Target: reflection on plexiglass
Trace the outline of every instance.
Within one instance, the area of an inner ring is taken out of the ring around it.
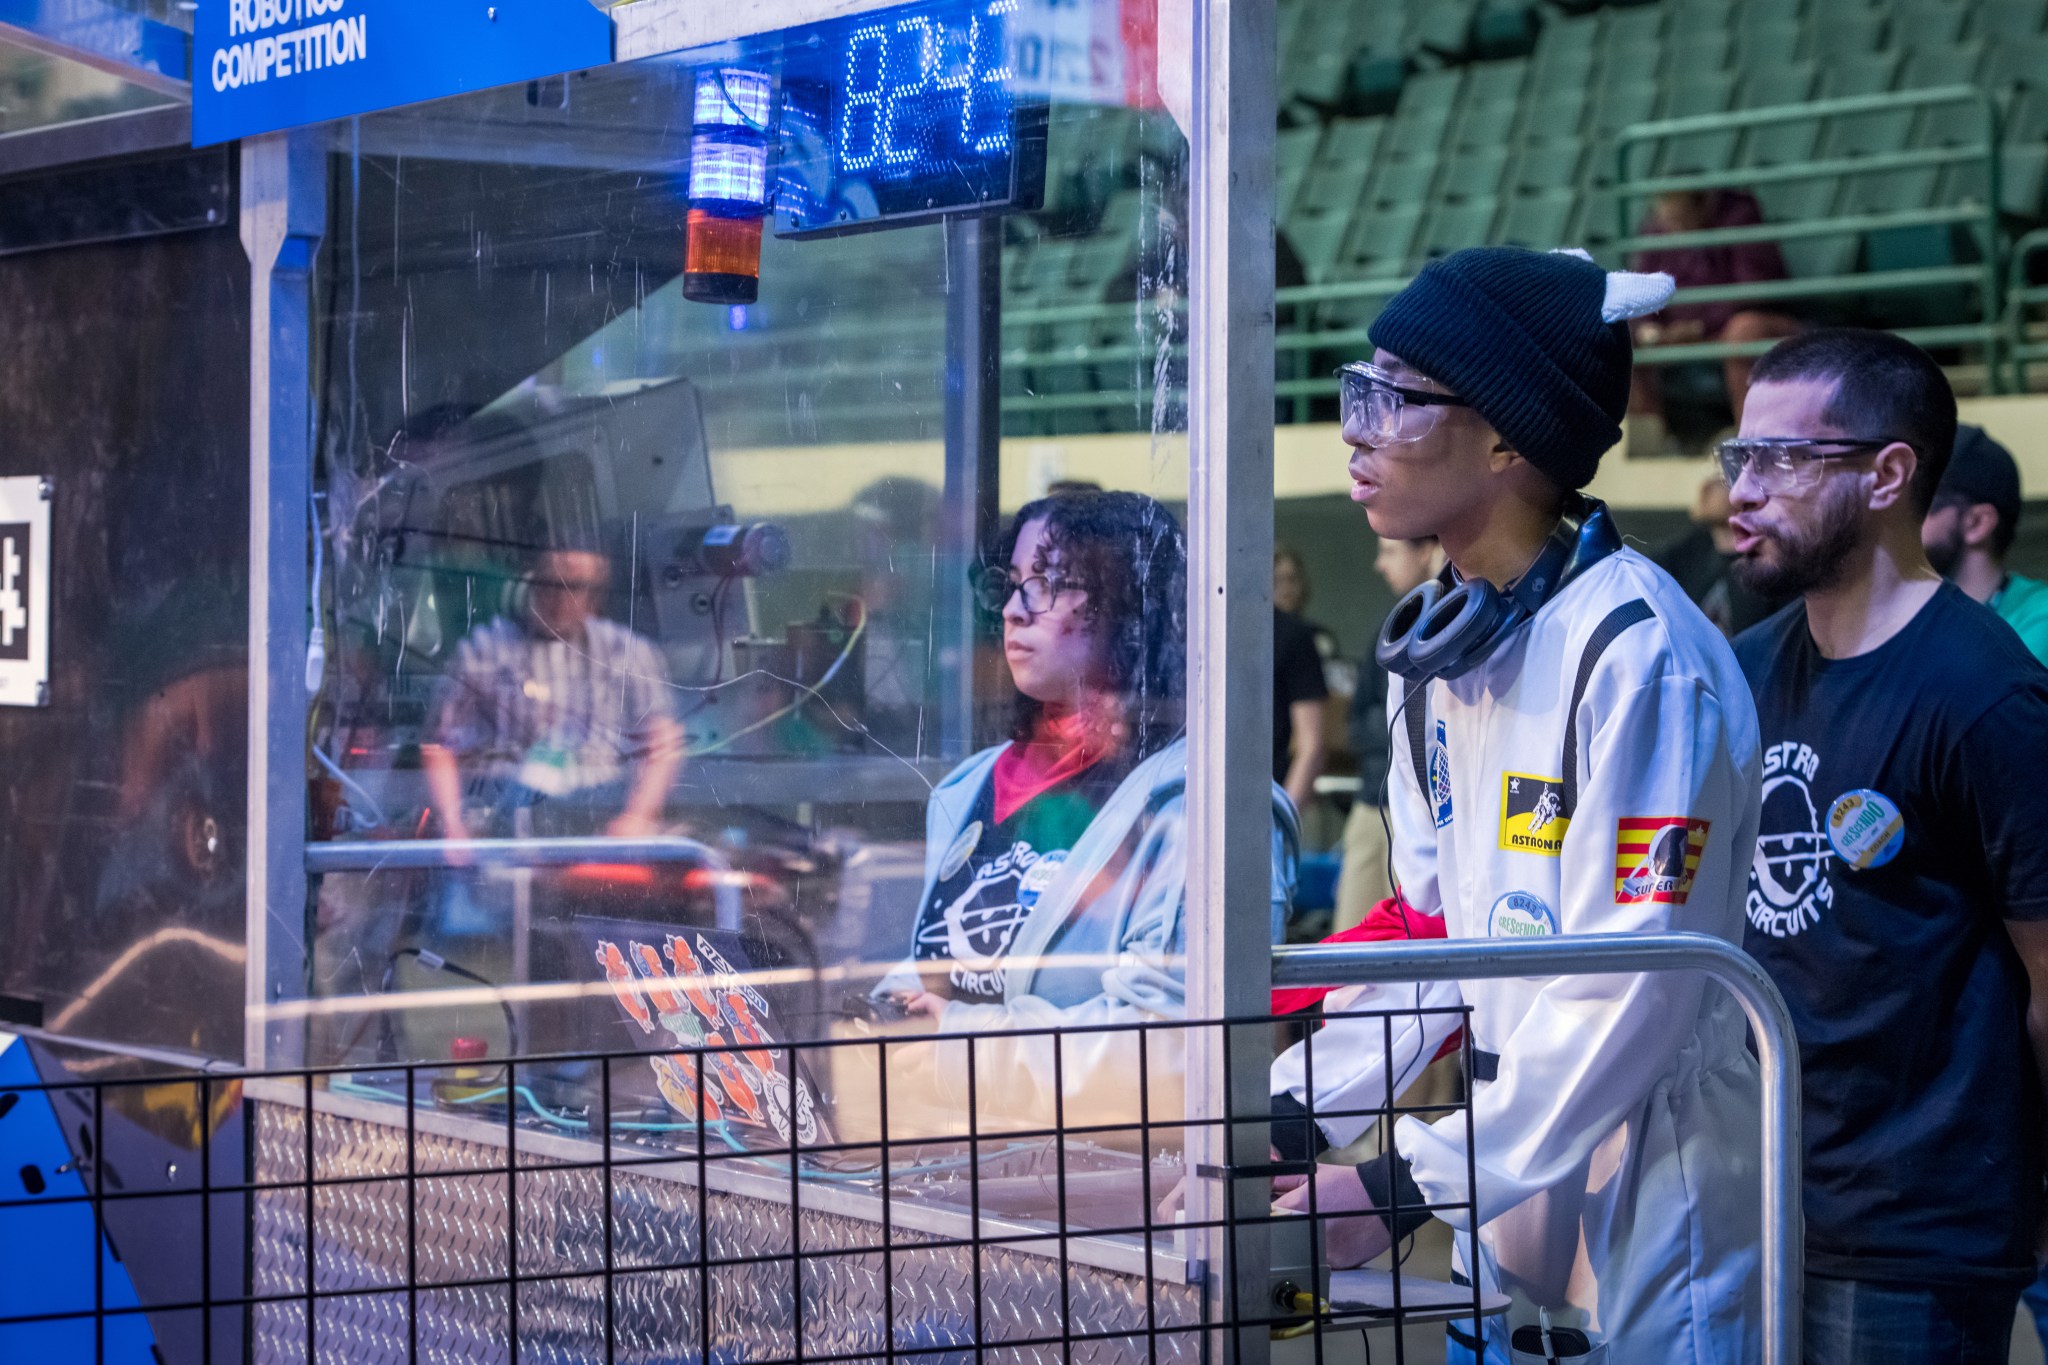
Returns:
[[[643,1143],[820,1150],[814,1170],[853,1179],[884,1135],[958,1166],[958,1138],[1082,1123],[1124,1126],[1092,1145],[1136,1172],[1154,1118],[1182,1114],[1180,1037],[1140,1032],[1184,1015],[1186,563],[1183,466],[1157,454],[1113,466],[1149,479],[1141,489],[1092,487],[1086,444],[1056,465],[1004,450],[997,487],[976,483],[974,451],[945,446],[965,363],[949,350],[948,309],[969,286],[942,225],[943,184],[851,173],[938,128],[987,163],[955,188],[999,263],[1009,345],[1039,345],[1044,294],[1079,287],[1132,340],[1123,424],[1158,439],[1181,421],[1176,245],[1186,148],[1171,120],[1112,91],[1093,104],[1010,90],[998,29],[1016,5],[921,5],[785,41],[756,42],[365,120],[337,156],[321,323],[320,620],[330,645],[310,732],[315,840],[431,847],[433,856],[317,876],[308,1059],[370,1067],[344,1088],[396,1097],[378,1064],[447,1061],[418,1099],[493,1122],[588,1133],[604,1106]],[[1284,801],[1275,803],[1274,905],[1284,907],[1293,835]],[[733,167],[769,146],[766,182]]]

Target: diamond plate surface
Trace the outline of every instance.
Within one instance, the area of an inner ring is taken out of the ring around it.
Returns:
[[[972,1248],[918,1246],[923,1236],[898,1228],[891,1251],[880,1250],[882,1228],[862,1219],[807,1210],[801,1214],[801,1293],[790,1261],[791,1221],[786,1203],[713,1191],[704,1198],[713,1258],[778,1257],[782,1259],[714,1268],[708,1293],[695,1269],[638,1269],[699,1259],[698,1190],[639,1168],[614,1171],[614,1358],[629,1365],[698,1365],[708,1299],[711,1365],[780,1360],[801,1356],[883,1356],[893,1331],[900,1365],[974,1365],[976,1322]],[[316,1191],[312,1266],[316,1287],[342,1296],[318,1299],[309,1354],[304,1302],[258,1305],[253,1314],[253,1357],[266,1365],[319,1361],[406,1362],[414,1346],[403,1183],[326,1185]],[[421,1133],[416,1139],[418,1360],[433,1362],[508,1362],[511,1313],[506,1286],[450,1283],[506,1276],[508,1219],[505,1174],[465,1174],[504,1164],[504,1148]],[[1192,1332],[1147,1338],[1147,1280],[1002,1247],[982,1248],[980,1339],[990,1345],[1058,1335],[1064,1320],[1078,1333],[1129,1333],[1102,1341],[985,1350],[981,1365],[1194,1365],[1200,1343]],[[602,1173],[552,1169],[522,1152],[519,1185],[519,1361],[584,1365],[605,1359]],[[255,1293],[303,1294],[308,1260],[304,1190],[278,1188],[255,1196],[252,1256]],[[314,1117],[312,1163],[321,1180],[403,1174],[405,1129],[321,1112]],[[255,1180],[284,1183],[303,1178],[307,1156],[304,1111],[294,1105],[258,1104]],[[1153,1280],[1150,1307],[1157,1328],[1186,1327],[1198,1321],[1199,1297],[1190,1286]]]

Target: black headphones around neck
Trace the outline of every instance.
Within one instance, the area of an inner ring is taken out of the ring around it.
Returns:
[[[1389,673],[1413,682],[1456,678],[1482,663],[1505,639],[1537,613],[1561,589],[1588,568],[1623,547],[1604,502],[1574,494],[1532,565],[1503,592],[1485,579],[1464,580],[1448,565],[1441,576],[1413,589],[1398,602],[1381,628],[1375,650],[1377,662]]]

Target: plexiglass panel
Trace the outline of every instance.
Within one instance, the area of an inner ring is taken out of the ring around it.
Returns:
[[[1134,1031],[1182,1017],[1185,637],[1184,137],[1151,99],[1149,34],[1098,33],[1096,77],[1010,0],[950,0],[365,119],[332,130],[331,213],[319,297],[320,603],[328,659],[311,726],[315,807],[316,875],[307,1055],[318,1064],[447,1063],[421,1101],[552,1130],[588,1131],[604,1090],[646,1143],[827,1146],[817,1170],[873,1171],[876,1138],[913,1143],[1090,1122],[1131,1126],[1097,1143],[1136,1157],[1141,1113],[1179,1122],[1180,1038]],[[645,1051],[645,1063],[523,1062],[509,1091],[498,1058]],[[1119,1029],[1054,1043],[1044,1030],[1065,1024]],[[925,1041],[935,1029],[981,1036],[974,1048]],[[798,1062],[774,1043],[832,1044]]]

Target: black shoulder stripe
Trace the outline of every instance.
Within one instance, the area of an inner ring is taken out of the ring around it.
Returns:
[[[1568,821],[1575,813],[1578,795],[1578,749],[1577,716],[1592,675],[1601,657],[1620,635],[1633,626],[1654,617],[1653,609],[1641,598],[1617,606],[1603,619],[1589,638],[1581,658],[1568,711],[1561,760],[1561,816]]]

